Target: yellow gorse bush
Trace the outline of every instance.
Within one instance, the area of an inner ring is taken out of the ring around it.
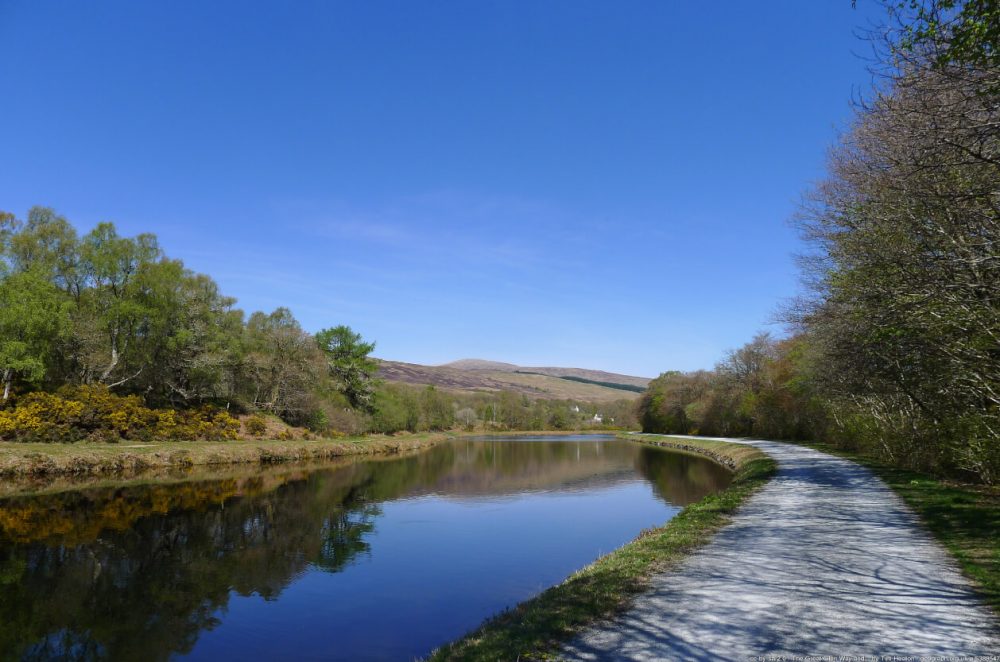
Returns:
[[[103,386],[74,386],[61,388],[56,393],[34,392],[20,398],[13,406],[0,410],[0,439],[18,441],[49,442],[71,442],[84,440],[116,441],[121,439],[145,441],[157,439],[176,440],[237,439],[240,422],[226,411],[207,406],[188,410],[157,410],[146,407],[138,396],[118,396]]]

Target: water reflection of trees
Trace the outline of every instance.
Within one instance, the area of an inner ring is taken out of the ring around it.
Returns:
[[[215,614],[227,606],[231,592],[273,599],[308,567],[338,572],[369,551],[369,538],[377,524],[382,501],[420,494],[495,494],[615,480],[638,470],[663,498],[682,505],[722,485],[726,473],[706,461],[624,443],[596,444],[592,442],[536,443],[456,442],[413,456],[387,461],[358,462],[323,470],[281,468],[223,479],[93,489],[0,500],[0,649],[6,656],[33,659],[161,659],[191,650],[201,630],[217,626]]]
[[[369,549],[364,537],[374,529],[378,501],[396,497],[447,468],[447,452],[388,462],[370,462],[278,480],[271,477],[269,489],[253,490],[254,479],[134,488],[135,493],[121,494],[116,490],[99,490],[84,494],[61,494],[0,502],[0,510],[7,512],[7,506],[41,526],[38,538],[26,541],[26,528],[5,529],[0,536],[7,541],[0,549],[0,650],[7,656],[34,659],[70,658],[161,659],[190,650],[200,631],[217,625],[213,615],[227,604],[231,592],[274,598],[307,566],[337,572]],[[101,518],[105,528],[95,531],[90,516]],[[138,503],[149,508],[142,516],[132,517]],[[119,499],[132,504],[130,508],[110,506]],[[110,514],[122,516],[128,527],[119,526]]]
[[[731,473],[725,468],[706,459],[678,452],[666,452],[660,449],[642,446],[636,456],[636,468],[653,486],[657,495],[674,505],[684,506],[699,500],[726,487],[731,479]]]

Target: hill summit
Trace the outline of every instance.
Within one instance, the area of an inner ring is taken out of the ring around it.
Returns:
[[[394,361],[380,360],[379,377],[387,381],[421,385],[431,385],[445,390],[490,392],[509,391],[525,394],[535,398],[556,399],[570,399],[594,402],[605,402],[622,399],[635,399],[649,383],[650,378],[579,368],[557,367],[530,367],[501,362],[470,358],[435,366],[430,366]]]

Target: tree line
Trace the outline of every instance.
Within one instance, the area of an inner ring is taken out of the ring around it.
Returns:
[[[101,223],[82,237],[66,219],[46,207],[33,207],[23,221],[8,213],[0,213],[0,374],[4,404],[18,392],[84,385],[105,387],[117,393],[138,395],[152,407],[188,408],[206,403],[275,414],[296,425],[323,425],[321,400],[334,400],[353,407],[370,407],[375,363],[367,356],[374,346],[343,325],[322,330],[314,336],[304,331],[287,307],[246,316],[210,277],[187,270],[181,261],[167,257],[153,234],[122,237],[112,223]]]
[[[464,395],[380,382],[376,377],[378,364],[370,355],[376,345],[342,324],[308,334],[287,307],[245,315],[208,275],[195,273],[166,255],[153,234],[123,237],[111,223],[100,223],[82,237],[68,220],[47,207],[33,207],[24,219],[0,212],[0,437],[27,440],[233,438],[240,424],[228,414],[262,413],[321,434],[439,430],[453,427],[503,429],[564,429],[589,425],[598,408],[580,402],[535,400],[510,393]],[[625,401],[602,407],[607,417],[627,426],[635,417]]]
[[[989,483],[1000,482],[1000,32],[1000,3],[928,0],[885,3],[891,21],[872,34],[880,85],[857,108],[852,125],[830,152],[828,175],[807,196],[795,221],[808,247],[801,264],[807,293],[783,311],[792,334],[782,341],[763,334],[727,356],[713,371],[661,375],[642,399],[639,413],[644,428],[653,431],[748,435],[821,440],[864,451],[897,465],[970,475]]]

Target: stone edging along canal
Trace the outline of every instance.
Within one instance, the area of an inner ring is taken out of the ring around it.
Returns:
[[[544,657],[577,631],[599,620],[622,612],[630,606],[632,598],[645,590],[653,576],[674,566],[693,551],[709,541],[711,537],[749,497],[770,480],[776,472],[776,463],[765,453],[751,446],[714,440],[676,439],[624,433],[622,439],[703,455],[734,471],[733,482],[724,490],[688,506],[662,526],[642,532],[635,540],[606,555],[535,597],[490,619],[468,635],[435,651],[430,660],[470,660],[535,659]]]

